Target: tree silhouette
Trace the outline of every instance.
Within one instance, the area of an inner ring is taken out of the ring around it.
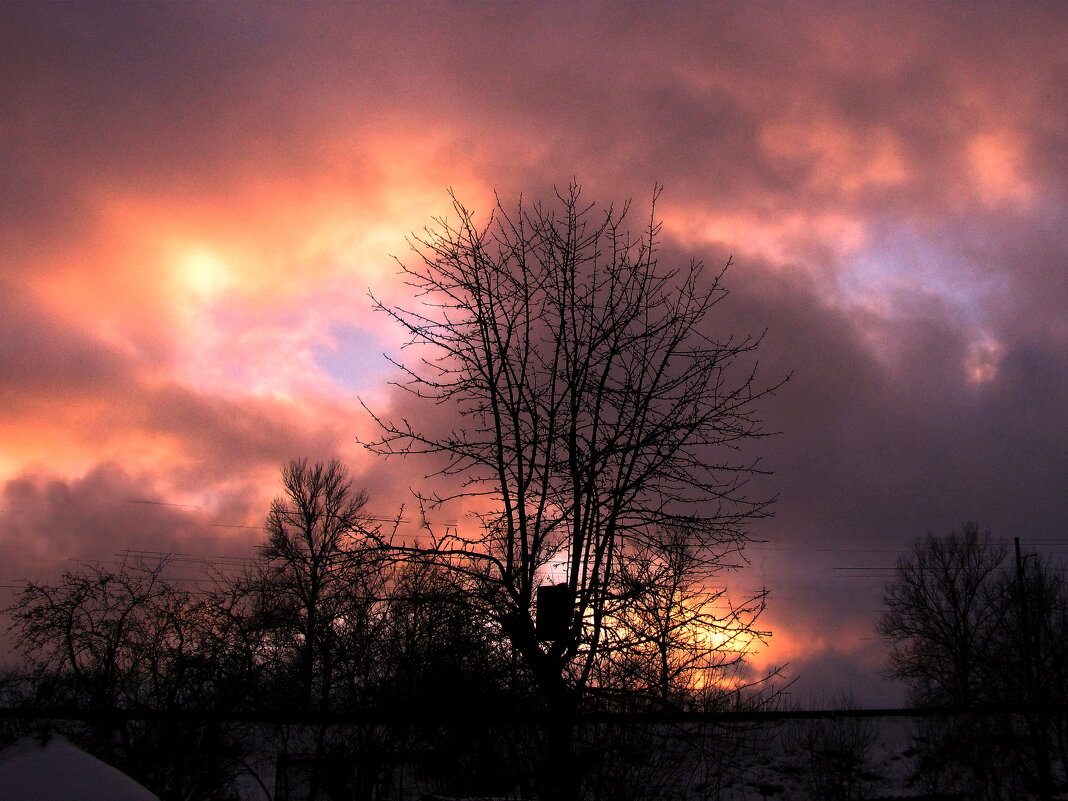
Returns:
[[[1064,713],[1068,697],[1065,665],[1068,660],[1068,589],[1059,570],[1037,555],[1021,556],[1018,539],[1014,564],[1005,545],[996,542],[975,523],[966,523],[960,531],[943,537],[928,536],[897,562],[896,578],[886,589],[887,609],[878,623],[879,632],[892,642],[889,674],[908,681],[913,701],[921,705],[961,707],[977,711],[963,723],[950,721],[927,726],[924,732],[930,748],[939,752],[934,763],[957,763],[974,792],[997,795],[1006,782],[1014,781],[1041,799],[1051,799],[1055,783],[1063,783],[1068,761],[1068,716]]]
[[[430,507],[461,496],[478,510],[479,526],[432,533],[429,540],[390,543],[394,548],[432,558],[450,573],[472,608],[496,622],[529,670],[551,712],[550,763],[541,791],[548,798],[572,798],[577,786],[571,758],[571,720],[603,654],[620,600],[639,601],[654,589],[642,585],[632,564],[685,541],[694,556],[692,566],[705,574],[721,569],[746,539],[746,523],[767,513],[768,499],[748,495],[746,481],[758,468],[739,448],[762,434],[756,404],[772,387],[759,388],[748,361],[760,338],[712,335],[714,307],[726,296],[721,272],[709,276],[695,260],[681,268],[661,268],[656,258],[660,225],[653,216],[641,236],[634,237],[624,228],[628,210],[585,203],[574,184],[550,206],[520,202],[512,214],[500,203],[484,225],[453,196],[454,221],[439,219],[413,240],[415,262],[399,266],[420,304],[412,308],[375,305],[406,330],[419,356],[403,365],[405,389],[431,404],[449,404],[459,421],[447,432],[410,420],[374,415],[382,434],[365,445],[382,456],[426,454],[443,459],[437,475],[461,478],[456,494],[421,498]],[[566,586],[564,624],[549,638],[536,627],[537,590],[546,582]]]
[[[887,607],[878,624],[879,632],[893,643],[890,658],[890,673],[908,682],[914,701],[922,705],[971,706],[981,701],[981,692],[990,682],[992,644],[1009,610],[1003,578],[1007,549],[981,533],[977,524],[968,523],[960,533],[944,537],[929,536],[898,562],[895,579],[886,589],[885,602]]]
[[[267,618],[265,627],[278,663],[294,656],[298,702],[303,709],[330,709],[344,661],[366,662],[373,639],[372,630],[380,619],[375,608],[385,594],[386,575],[366,537],[371,523],[364,510],[368,497],[352,488],[347,469],[338,461],[311,464],[302,459],[288,462],[282,469],[284,495],[273,500],[265,524],[266,539],[254,572],[253,584],[261,596],[258,604]]]
[[[81,707],[104,713],[124,708],[172,711],[186,709],[213,710],[226,705],[224,673],[212,629],[213,608],[206,596],[188,591],[171,574],[171,558],[153,560],[127,556],[116,566],[92,564],[66,572],[55,583],[27,582],[13,605],[8,608],[17,645],[27,659],[26,674],[33,688],[22,700],[36,704]],[[78,739],[168,800],[232,798],[230,787],[240,768],[240,750],[227,728],[208,719],[168,721],[110,719],[105,715],[78,728]]]
[[[296,459],[284,464],[281,474],[284,493],[273,500],[264,525],[266,540],[245,584],[260,635],[269,655],[265,679],[260,691],[270,705],[291,704],[303,712],[333,712],[359,709],[368,703],[374,688],[385,622],[385,598],[390,576],[369,536],[375,526],[366,512],[367,495],[354,489],[347,470],[337,459],[326,463]],[[283,753],[295,748],[306,761],[308,793],[313,798],[334,783],[346,781],[329,756],[335,752],[367,764],[368,727],[353,726],[342,743],[335,740],[340,735],[323,722],[313,726],[280,731]],[[365,781],[374,776],[364,769],[362,794],[370,793]]]
[[[665,533],[655,549],[642,544],[620,568],[625,572],[622,583],[642,590],[619,597],[606,612],[609,621],[592,681],[598,691],[630,708],[672,711],[694,710],[709,711],[738,703],[733,691],[751,685],[742,675],[745,656],[764,633],[754,627],[765,606],[766,592],[734,602],[722,586],[715,586],[702,557],[692,544],[677,532]],[[761,699],[753,692],[750,702],[758,703]]]

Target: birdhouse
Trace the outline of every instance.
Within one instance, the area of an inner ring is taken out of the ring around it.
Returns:
[[[563,639],[568,636],[574,611],[574,599],[567,584],[541,585],[537,590],[536,613],[536,630],[539,641],[555,641]]]

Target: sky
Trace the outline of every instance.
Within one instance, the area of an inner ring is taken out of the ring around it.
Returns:
[[[887,651],[873,629],[895,561],[917,538],[975,520],[999,537],[1054,555],[1068,551],[1068,6],[1062,3],[608,3],[125,4],[4,3],[0,22],[0,583],[55,574],[80,559],[106,559],[127,548],[211,555],[248,554],[288,458],[343,459],[380,514],[393,514],[426,472],[412,461],[381,463],[356,443],[374,429],[356,398],[387,411],[399,402],[384,353],[396,354],[402,336],[370,311],[369,291],[391,304],[407,299],[393,258],[409,255],[406,237],[449,210],[449,189],[477,212],[489,211],[494,197],[535,199],[575,179],[591,201],[632,202],[639,222],[660,182],[661,262],[699,260],[716,271],[733,256],[716,324],[737,333],[762,333],[760,376],[792,378],[762,409],[767,430],[781,433],[756,445],[777,500],[774,517],[753,526],[748,568],[724,578],[736,592],[767,586],[772,594],[761,627],[774,633],[755,666],[784,665],[802,706],[849,692],[870,705],[898,703],[902,689],[881,679]]]

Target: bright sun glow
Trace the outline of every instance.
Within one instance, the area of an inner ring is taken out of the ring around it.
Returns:
[[[232,270],[223,258],[206,248],[192,248],[177,259],[177,276],[182,284],[202,299],[208,300],[216,298],[227,290],[234,282]]]

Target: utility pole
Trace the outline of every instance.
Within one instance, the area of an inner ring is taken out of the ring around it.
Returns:
[[[1033,630],[1031,622],[1031,613],[1023,566],[1023,559],[1019,537],[1014,537],[1016,598],[1018,603],[1023,640],[1024,678],[1025,683],[1023,705],[1025,722],[1033,744],[1038,795],[1041,801],[1052,801],[1052,782],[1048,746],[1048,721],[1046,709],[1047,698],[1039,698],[1035,659]]]

